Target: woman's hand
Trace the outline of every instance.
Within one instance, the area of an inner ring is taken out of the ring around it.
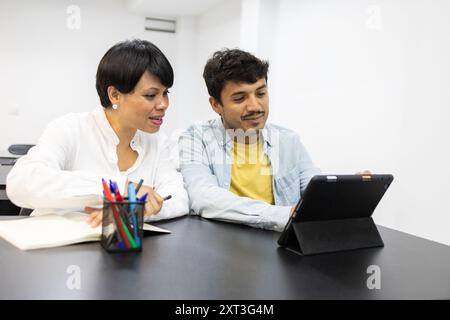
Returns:
[[[85,207],[84,211],[89,214],[89,215],[86,220],[86,221],[90,226],[94,228],[98,226],[102,223],[102,217],[103,209],[89,207]]]
[[[144,215],[148,217],[149,216],[155,215],[159,213],[162,207],[164,199],[152,188],[144,185],[142,185],[139,191],[137,196],[140,197],[144,194],[148,192],[147,203],[146,201]]]
[[[151,187],[144,185],[142,185],[139,191],[136,196],[138,198],[142,197],[145,193],[149,193],[148,194],[147,200],[145,206],[144,215],[148,217],[149,216],[155,215],[159,213],[162,207],[164,199]],[[127,189],[129,188],[125,188],[125,197],[127,197],[128,190]],[[134,183],[136,189],[137,185],[138,184]],[[128,181],[127,184],[128,186]]]

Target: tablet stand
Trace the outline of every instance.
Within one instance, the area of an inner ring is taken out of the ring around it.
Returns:
[[[356,218],[336,220],[298,222],[291,222],[286,231],[287,233],[283,243],[285,247],[302,255],[310,255],[368,248],[379,247],[383,247],[384,244],[374,222],[371,217],[365,217],[363,218]]]

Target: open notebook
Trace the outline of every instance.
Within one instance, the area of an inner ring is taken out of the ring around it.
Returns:
[[[13,220],[0,221],[0,236],[21,250],[28,250],[61,246],[83,242],[94,241],[100,241],[101,237],[101,226],[93,228],[86,223],[87,214],[79,212],[75,212],[62,215],[52,214],[45,215]],[[144,231],[163,233],[170,233],[170,231],[144,223]]]

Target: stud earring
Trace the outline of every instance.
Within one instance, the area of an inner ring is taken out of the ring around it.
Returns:
[[[114,104],[113,103],[112,107],[115,111],[116,110],[118,109],[118,105]]]

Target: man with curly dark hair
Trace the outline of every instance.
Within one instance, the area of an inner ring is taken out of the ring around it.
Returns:
[[[268,62],[259,59],[250,53],[237,49],[226,49],[215,53],[205,66],[203,76],[210,96],[209,101],[213,110],[221,117],[191,126],[179,137],[180,167],[190,199],[190,208],[193,213],[208,218],[243,224],[259,228],[282,231],[290,215],[312,177],[321,172],[313,164],[297,133],[289,129],[266,123],[269,113],[269,97],[267,84]]]

